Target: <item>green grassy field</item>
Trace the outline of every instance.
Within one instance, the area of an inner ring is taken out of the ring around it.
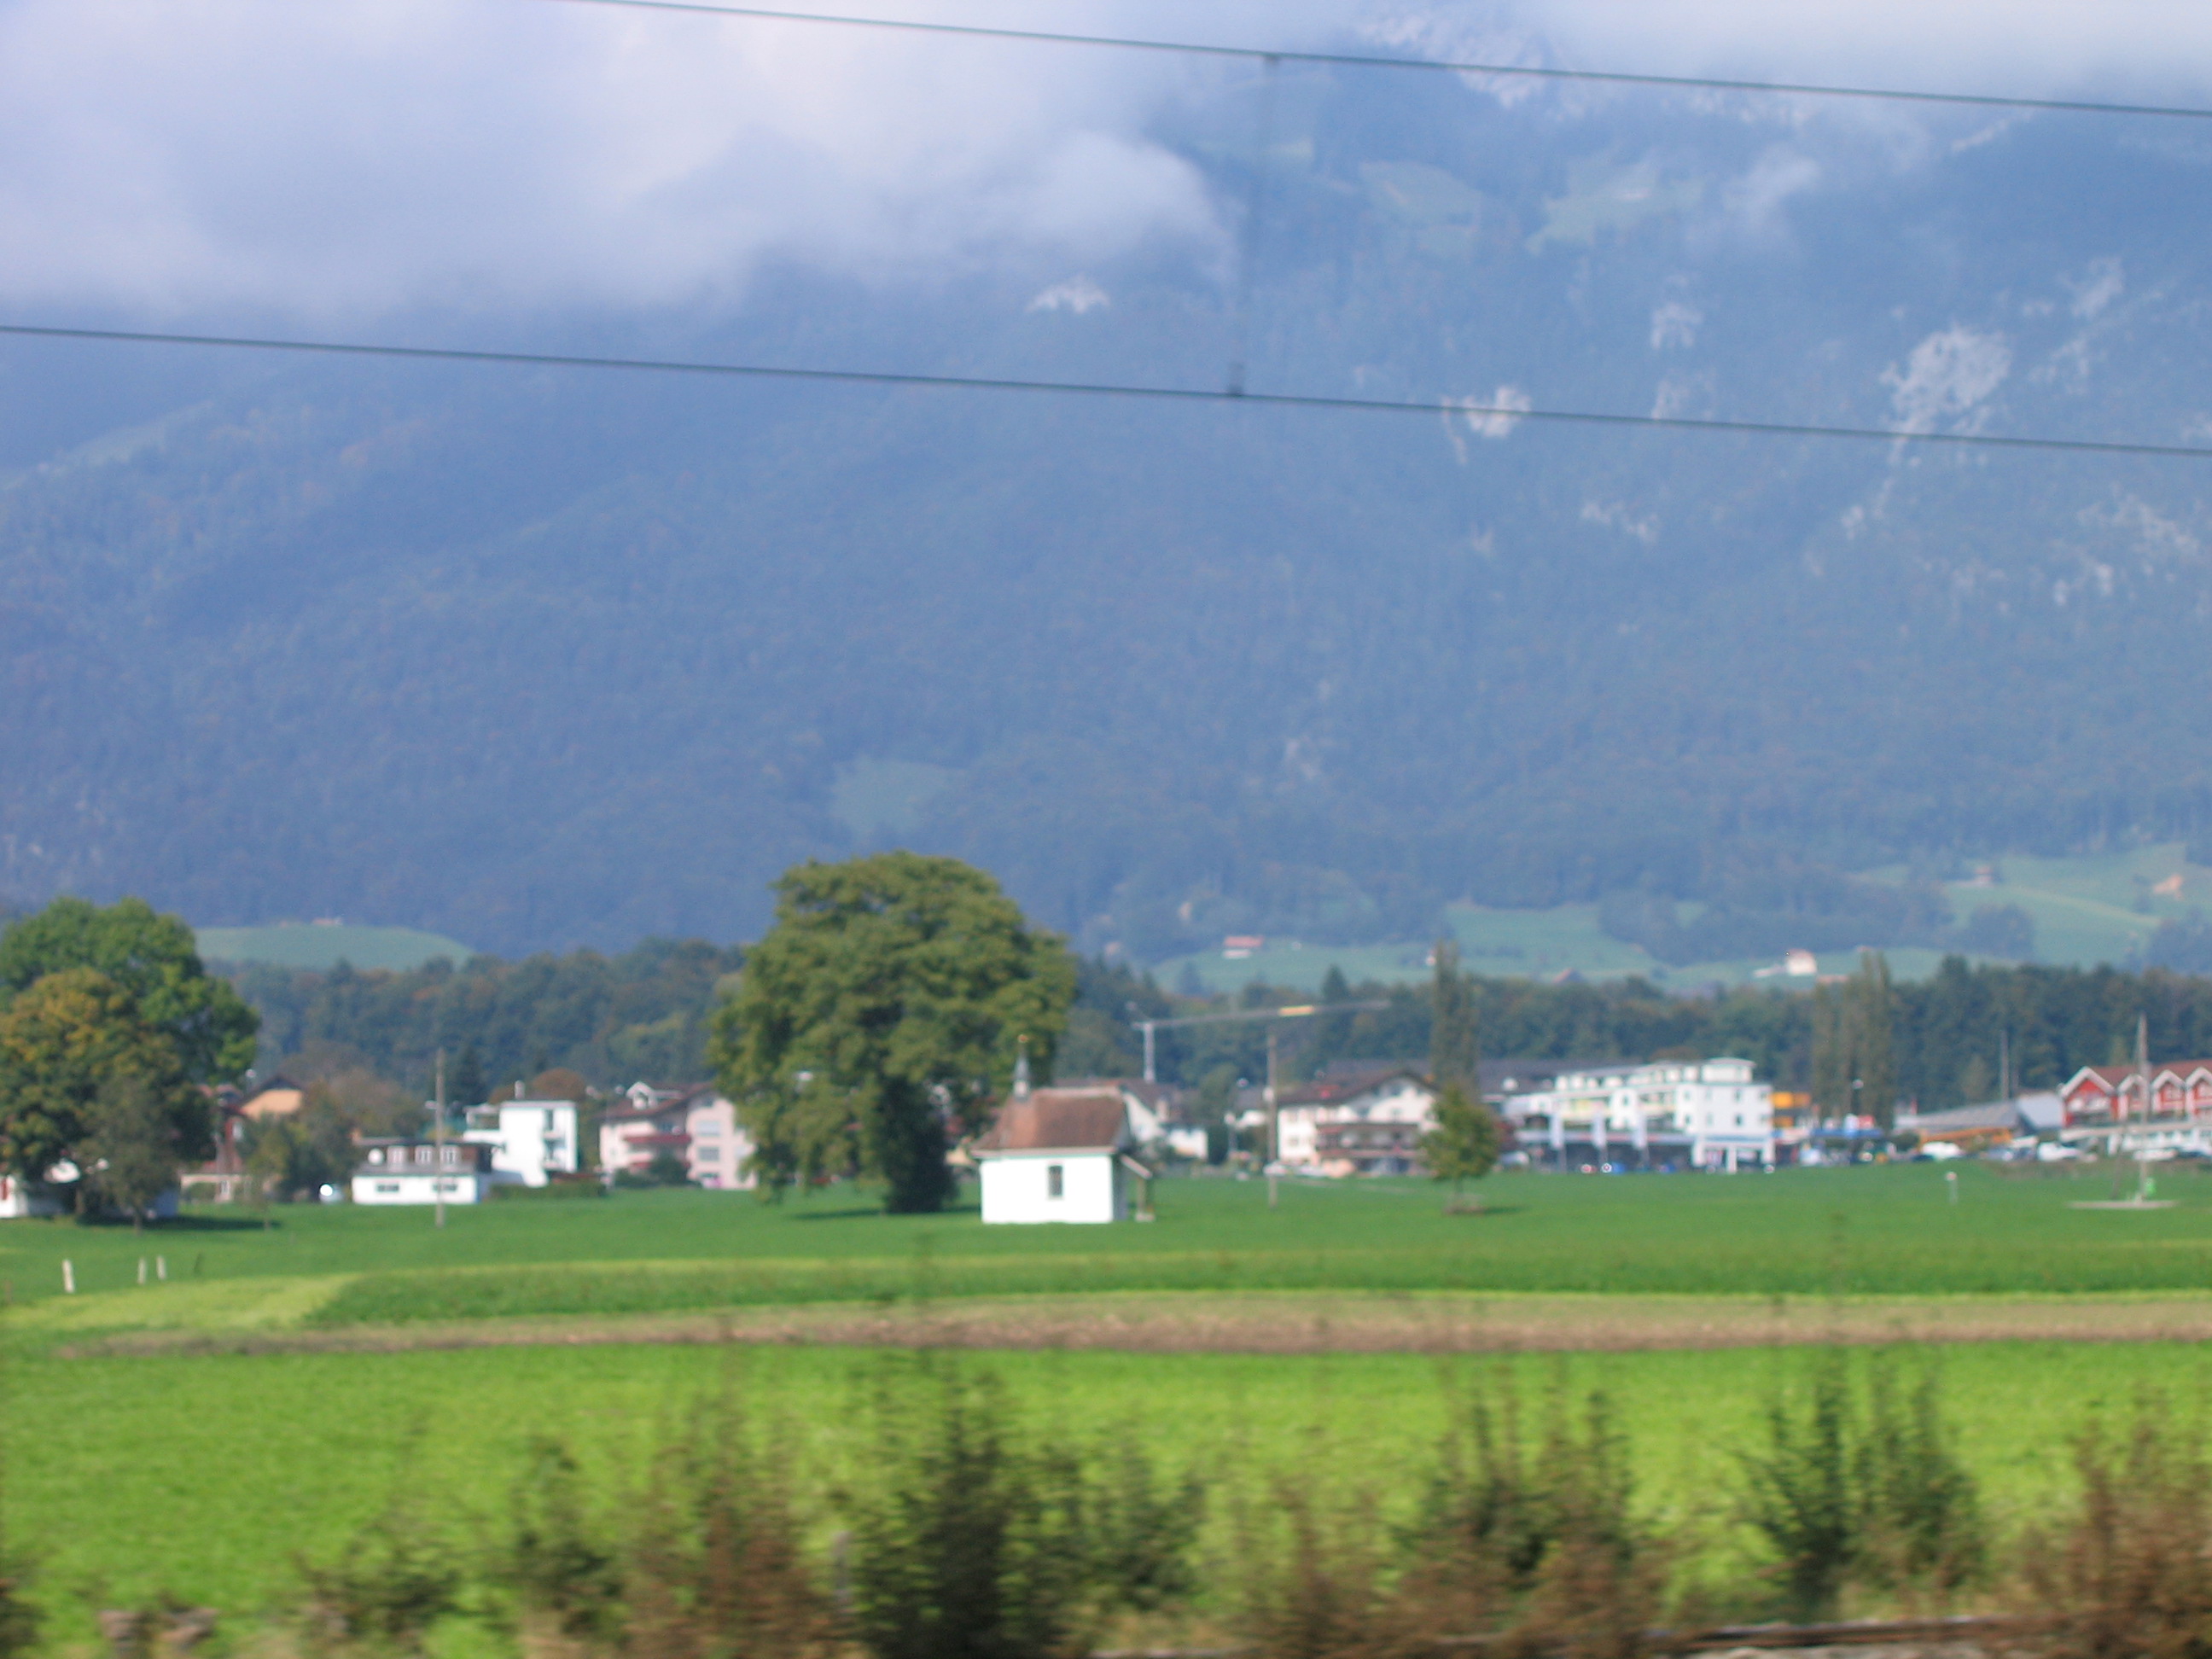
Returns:
[[[58,1297],[67,1256],[82,1292],[121,1292],[148,1308],[210,1293],[216,1281],[276,1278],[325,1282],[324,1322],[660,1310],[753,1303],[1140,1290],[1585,1291],[1820,1296],[2212,1291],[2212,1178],[2170,1173],[2161,1188],[2177,1207],[2140,1214],[2072,1209],[2069,1201],[2108,1195],[2111,1174],[1965,1168],[1955,1206],[1936,1167],[1905,1164],[1727,1177],[1504,1176],[1485,1183],[1489,1214],[1443,1215],[1437,1188],[1419,1181],[1285,1184],[1274,1211],[1261,1182],[1169,1180],[1155,1183],[1157,1224],[1107,1228],[984,1228],[972,1208],[934,1217],[884,1217],[852,1188],[771,1206],[739,1194],[625,1192],[603,1201],[457,1206],[440,1232],[422,1209],[278,1206],[269,1218],[210,1211],[136,1237],[126,1228],[25,1221],[0,1228],[0,1277],[18,1304]],[[137,1289],[137,1262],[160,1256],[171,1279]]]
[[[468,946],[447,937],[410,928],[320,923],[281,923],[252,927],[205,927],[196,930],[197,946],[203,957],[213,961],[326,970],[343,961],[361,969],[410,970],[441,956],[459,965],[474,954]]]
[[[645,1449],[702,1394],[728,1389],[756,1420],[799,1452],[804,1485],[819,1498],[865,1453],[869,1387],[895,1358],[832,1348],[746,1350],[629,1346],[402,1353],[15,1361],[8,1377],[6,1522],[44,1555],[43,1595],[73,1635],[85,1634],[85,1609],[169,1593],[235,1612],[265,1607],[290,1583],[299,1554],[326,1557],[404,1480],[458,1547],[481,1547],[496,1536],[531,1436],[550,1432],[572,1443],[597,1487],[613,1499]],[[1314,1484],[1370,1489],[1394,1512],[1411,1504],[1468,1367],[1407,1356],[1306,1357],[1026,1352],[969,1359],[1000,1375],[1024,1419],[1085,1440],[1127,1434],[1251,1492],[1280,1472]],[[1721,1559],[1731,1550],[1726,1507],[1765,1401],[1804,1374],[1804,1352],[1741,1350],[1519,1358],[1480,1369],[1513,1376],[1528,1400],[1604,1389],[1630,1438],[1643,1505],[1656,1517],[1696,1522]],[[2179,1345],[2020,1345],[1954,1350],[1942,1359],[1947,1399],[1966,1455],[2002,1521],[2017,1525],[2065,1489],[2068,1433],[2148,1388],[2197,1402],[2212,1374],[2204,1349]]]
[[[1924,1297],[2212,1291],[2212,1182],[2170,1176],[2173,1210],[2129,1214],[2069,1209],[2069,1200],[2106,1195],[2108,1176],[1964,1170],[1955,1207],[1936,1168],[1904,1165],[1727,1177],[1504,1176],[1486,1183],[1490,1214],[1446,1217],[1430,1183],[1288,1184],[1271,1212],[1263,1182],[1160,1182],[1156,1224],[1094,1229],[983,1229],[973,1212],[890,1218],[849,1192],[775,1208],[742,1196],[681,1191],[452,1211],[441,1233],[423,1210],[298,1206],[258,1218],[210,1212],[146,1232],[45,1222],[0,1226],[0,1270],[10,1293],[4,1348],[5,1518],[45,1555],[44,1595],[82,1638],[85,1608],[166,1591],[233,1610],[260,1607],[289,1583],[298,1553],[328,1553],[404,1478],[419,1486],[457,1540],[492,1536],[531,1435],[571,1438],[605,1488],[699,1391],[726,1386],[803,1452],[813,1490],[826,1490],[861,1452],[867,1385],[894,1356],[836,1346],[570,1346],[550,1327],[530,1346],[402,1351],[100,1354],[98,1341],[132,1329],[326,1334],[513,1316],[605,1315],[807,1302],[897,1304],[1045,1291],[1107,1311],[1105,1293],[1202,1304],[1206,1291],[1276,1292],[1296,1321],[1302,1291],[1662,1292],[1754,1303],[1883,1294]],[[1617,1403],[1653,1511],[1704,1517],[1707,1547],[1727,1553],[1726,1496],[1765,1400],[1808,1363],[1807,1351],[1746,1347],[1448,1360],[1400,1352],[1335,1353],[1317,1327],[1308,1353],[1016,1352],[984,1355],[1032,1419],[1087,1436],[1128,1432],[1248,1486],[1295,1466],[1310,1480],[1369,1482],[1389,1504],[1408,1503],[1444,1423],[1452,1376],[1502,1364],[1535,1400],[1600,1387]],[[2147,1388],[2201,1403],[2212,1373],[2197,1343],[1998,1341],[1940,1348],[1949,1407],[1972,1467],[2007,1516],[2028,1516],[2064,1486],[2067,1433]],[[139,1258],[165,1260],[170,1280],[137,1285]],[[65,1256],[85,1293],[58,1294]]]

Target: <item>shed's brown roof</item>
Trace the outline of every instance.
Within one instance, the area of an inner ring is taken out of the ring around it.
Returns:
[[[1009,1099],[1001,1107],[993,1127],[975,1144],[978,1153],[1055,1150],[1112,1150],[1120,1145],[1126,1133],[1126,1109],[1119,1088],[1057,1089],[1037,1089],[1025,1098]]]

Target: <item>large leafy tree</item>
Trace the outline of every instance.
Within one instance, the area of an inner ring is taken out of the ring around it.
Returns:
[[[0,1006],[5,1006],[47,976],[72,969],[95,969],[127,998],[136,1018],[169,1036],[189,1077],[203,1084],[234,1079],[254,1062],[258,1018],[228,982],[206,974],[191,929],[179,916],[159,915],[142,899],[127,898],[103,908],[80,898],[61,897],[0,933]]]
[[[1076,990],[1076,965],[1059,936],[1032,927],[989,876],[956,860],[895,852],[831,864],[808,861],[780,879],[775,926],[748,956],[737,987],[715,1013],[711,1053],[722,1085],[737,1103],[757,1146],[756,1168],[770,1187],[846,1169],[884,1179],[893,1211],[939,1209],[953,1188],[945,1158],[951,1137],[981,1127],[989,1103],[1006,1089],[1021,1038],[1047,1076]]]
[[[125,1137],[158,1141],[158,1155],[179,1162],[207,1157],[212,1149],[210,1102],[204,1091],[194,1084],[173,1034],[142,1017],[137,999],[117,981],[91,968],[76,968],[45,975],[0,1010],[0,1167],[25,1178],[41,1179],[58,1164],[99,1162],[94,1147]]]

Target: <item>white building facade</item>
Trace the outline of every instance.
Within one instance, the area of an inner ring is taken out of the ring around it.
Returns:
[[[1361,1175],[1406,1175],[1419,1170],[1419,1139],[1434,1127],[1437,1091],[1428,1079],[1409,1067],[1328,1076],[1279,1091],[1275,1112],[1275,1161],[1290,1172],[1338,1177]],[[1239,1127],[1265,1130],[1267,1115],[1263,1103],[1240,1115]]]
[[[1751,1061],[1718,1058],[1595,1067],[1558,1075],[1542,1090],[1506,1096],[1503,1108],[1531,1159],[1561,1168],[1682,1168],[1733,1170],[1747,1167],[1771,1167],[1775,1159],[1771,1085],[1755,1081]]]
[[[473,1204],[483,1202],[492,1182],[492,1150],[489,1146],[454,1140],[439,1142],[425,1139],[367,1143],[351,1182],[351,1198],[355,1203],[386,1205]]]
[[[536,1187],[545,1187],[555,1175],[574,1175],[580,1167],[576,1106],[567,1100],[517,1100],[498,1105],[471,1109],[462,1141],[490,1147],[491,1179]]]
[[[1015,1096],[1004,1104],[994,1126],[970,1149],[981,1175],[982,1220],[988,1224],[1100,1224],[1150,1217],[1145,1199],[1151,1172],[1131,1155],[1136,1139],[1121,1088],[1108,1085],[1092,1088],[1042,1089]]]
[[[678,1091],[658,1091],[639,1083],[625,1092],[625,1105],[603,1114],[599,1130],[599,1164],[605,1171],[643,1174],[658,1154],[667,1152],[684,1160],[688,1179],[700,1187],[718,1189],[750,1189],[757,1184],[757,1176],[747,1166],[755,1146],[739,1122],[732,1103],[710,1085]]]

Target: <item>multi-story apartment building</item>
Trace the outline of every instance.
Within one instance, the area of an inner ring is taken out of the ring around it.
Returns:
[[[1562,1168],[1682,1168],[1735,1170],[1752,1164],[1771,1166],[1775,1159],[1771,1086],[1754,1081],[1752,1062],[1732,1058],[1595,1066],[1559,1074],[1543,1089],[1506,1096],[1503,1109],[1531,1158]]]

